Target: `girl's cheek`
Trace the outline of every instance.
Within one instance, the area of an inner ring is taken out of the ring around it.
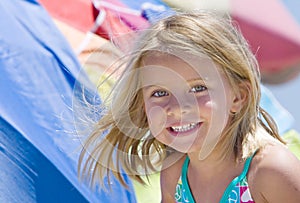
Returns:
[[[210,112],[214,109],[216,105],[209,97],[204,97],[206,98],[202,98],[198,99],[198,106],[200,110],[200,112]]]
[[[220,104],[212,100],[210,100],[203,104],[202,111],[203,112],[205,112],[207,116],[209,113],[210,117],[214,115],[216,115],[220,116],[220,114],[224,114],[224,111],[225,105]]]
[[[158,106],[154,106],[150,107],[148,105],[147,112],[147,117],[150,130],[153,135],[156,136],[161,133],[165,128],[166,123],[167,119],[167,116],[164,109],[162,107]]]
[[[214,134],[216,134],[220,133],[227,124],[229,116],[228,111],[228,109],[225,102],[223,103],[217,102],[212,100],[205,103],[205,110],[203,113],[208,120],[209,118],[211,126],[217,126],[215,127],[214,128]]]

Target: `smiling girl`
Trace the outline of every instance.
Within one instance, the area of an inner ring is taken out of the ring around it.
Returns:
[[[126,173],[138,181],[143,182],[142,176],[161,170],[161,180],[162,202],[199,202],[203,203],[224,202],[292,202],[300,202],[300,162],[285,146],[283,140],[279,137],[276,126],[271,117],[259,106],[260,94],[260,78],[257,62],[243,37],[228,19],[206,11],[190,13],[177,13],[156,23],[137,40],[135,48],[130,55],[124,71],[112,91],[110,102],[103,110],[103,115],[86,141],[80,157],[79,171],[90,178],[91,183],[102,182],[105,176],[110,177],[111,172],[125,185],[121,172]]]

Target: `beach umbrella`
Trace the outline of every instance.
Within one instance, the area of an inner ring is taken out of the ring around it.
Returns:
[[[81,70],[81,66],[68,43],[57,28],[44,8],[36,0],[0,0],[0,23],[1,27],[0,36],[0,95],[1,99],[0,108],[0,202],[112,202],[136,202],[132,186],[128,177],[124,175],[125,180],[129,185],[129,190],[125,188],[113,178],[108,184],[112,187],[109,192],[99,188],[92,190],[83,182],[79,181],[77,177],[77,163],[79,152],[82,146],[83,131],[85,126],[77,123],[77,121],[85,121],[76,117],[80,114],[89,115],[89,111],[86,112],[86,104],[99,105],[101,101],[89,79]],[[97,115],[94,111],[92,119],[97,120]],[[85,101],[82,100],[83,92]]]
[[[237,23],[245,37],[248,41],[259,62],[264,83],[280,83],[291,80],[299,74],[300,66],[300,15],[299,11],[300,5],[300,1],[296,0],[266,0],[262,1],[258,0],[225,0],[197,1],[189,0],[185,1],[173,0],[164,0],[171,6],[177,8],[181,8],[185,10],[191,10],[196,8],[217,10],[226,14],[230,14],[235,22]]]

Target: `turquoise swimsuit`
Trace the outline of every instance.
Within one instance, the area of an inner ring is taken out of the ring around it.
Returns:
[[[246,176],[253,156],[251,156],[246,160],[243,171],[242,172],[239,176],[233,179],[226,189],[221,199],[220,203],[254,203],[250,193]],[[175,199],[177,203],[195,203],[194,199],[190,190],[190,189],[187,178],[187,171],[189,163],[189,159],[188,156],[185,160],[184,164],[183,164],[181,177],[180,177],[176,187]]]

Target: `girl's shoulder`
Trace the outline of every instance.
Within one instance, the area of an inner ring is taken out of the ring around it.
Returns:
[[[300,160],[283,145],[279,144],[271,144],[259,150],[253,159],[251,164],[250,169],[248,176],[248,181],[251,192],[255,201],[258,202],[286,202],[288,198],[290,202],[300,202]]]

